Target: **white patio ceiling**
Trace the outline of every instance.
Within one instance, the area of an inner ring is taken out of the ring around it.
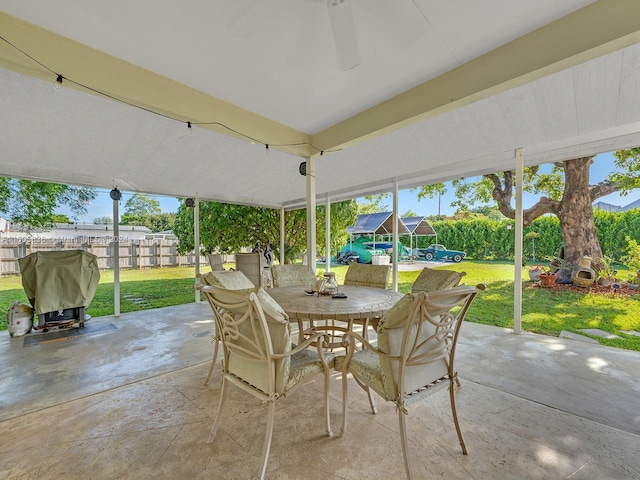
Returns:
[[[335,200],[391,190],[394,178],[402,188],[514,168],[514,149],[522,147],[528,165],[594,154],[640,144],[640,1],[629,0],[351,0],[360,64],[351,70],[340,69],[325,0],[181,0],[83,0],[0,0],[0,175],[143,192],[276,207],[297,208],[306,204],[306,181],[298,172],[299,163],[309,157],[317,158],[316,198]],[[63,89],[54,90],[56,74],[64,75]],[[121,103],[89,91],[78,84],[127,102]],[[189,136],[186,121],[194,123]]]

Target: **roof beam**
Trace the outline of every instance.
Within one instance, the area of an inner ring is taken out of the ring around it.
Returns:
[[[339,150],[402,127],[452,110],[620,49],[640,42],[640,3],[636,0],[599,0],[586,7],[547,25],[409,90],[322,131],[312,137],[312,144],[324,151]]]

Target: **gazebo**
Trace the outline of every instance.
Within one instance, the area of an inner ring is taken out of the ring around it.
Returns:
[[[413,237],[424,236],[435,236],[436,240],[435,243],[437,243],[437,234],[431,225],[424,216],[420,216],[416,217],[406,217],[401,219],[402,221],[409,231],[410,239],[410,248],[413,253]],[[417,237],[416,239],[416,246],[417,244]]]
[[[393,244],[394,232],[394,227],[397,228],[397,235],[409,234],[409,231],[403,223],[401,219],[394,215],[393,212],[378,212],[367,214],[360,214],[355,225],[347,228],[347,231],[350,235],[350,246],[351,248],[354,236],[371,236],[371,240],[370,245],[372,249],[380,248],[384,251],[394,250],[394,242]],[[376,235],[384,237],[386,241],[380,242],[376,240]],[[397,222],[393,220],[397,218]]]
[[[394,218],[396,218],[392,212],[379,212],[368,214],[360,214],[355,225],[347,228],[347,232],[353,235],[372,235],[392,236],[394,229]],[[399,234],[409,234],[410,232],[401,218],[397,218],[397,229]],[[372,240],[375,242],[375,238]]]

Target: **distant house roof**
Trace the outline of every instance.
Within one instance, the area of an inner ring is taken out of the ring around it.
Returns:
[[[56,223],[53,230],[64,231],[75,231],[79,230],[100,232],[109,231],[113,231],[113,224],[84,224],[62,223]],[[134,232],[151,233],[151,230],[147,227],[139,225],[119,225],[118,229],[121,232]]]
[[[109,235],[113,235],[114,228],[113,224],[85,224],[63,223],[56,223],[54,227],[48,230],[40,229],[36,229],[26,232],[20,224],[10,223],[8,227],[3,233],[7,236],[23,237],[28,236],[37,236],[43,238],[68,237],[91,237]],[[120,225],[118,234],[122,237],[129,237],[133,239],[137,239],[144,238],[146,234],[150,234],[151,230],[145,226],[135,225]]]
[[[640,208],[640,200],[637,200],[624,206],[615,205],[600,201],[594,203],[592,207],[603,210],[610,212],[625,212],[634,209]]]

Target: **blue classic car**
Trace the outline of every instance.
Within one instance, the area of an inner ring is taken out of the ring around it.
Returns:
[[[428,248],[424,249],[425,248],[418,249],[419,255],[429,261],[434,260],[448,261],[446,260],[452,261],[458,263],[466,256],[465,252],[446,249],[443,245],[439,244],[431,244]]]

